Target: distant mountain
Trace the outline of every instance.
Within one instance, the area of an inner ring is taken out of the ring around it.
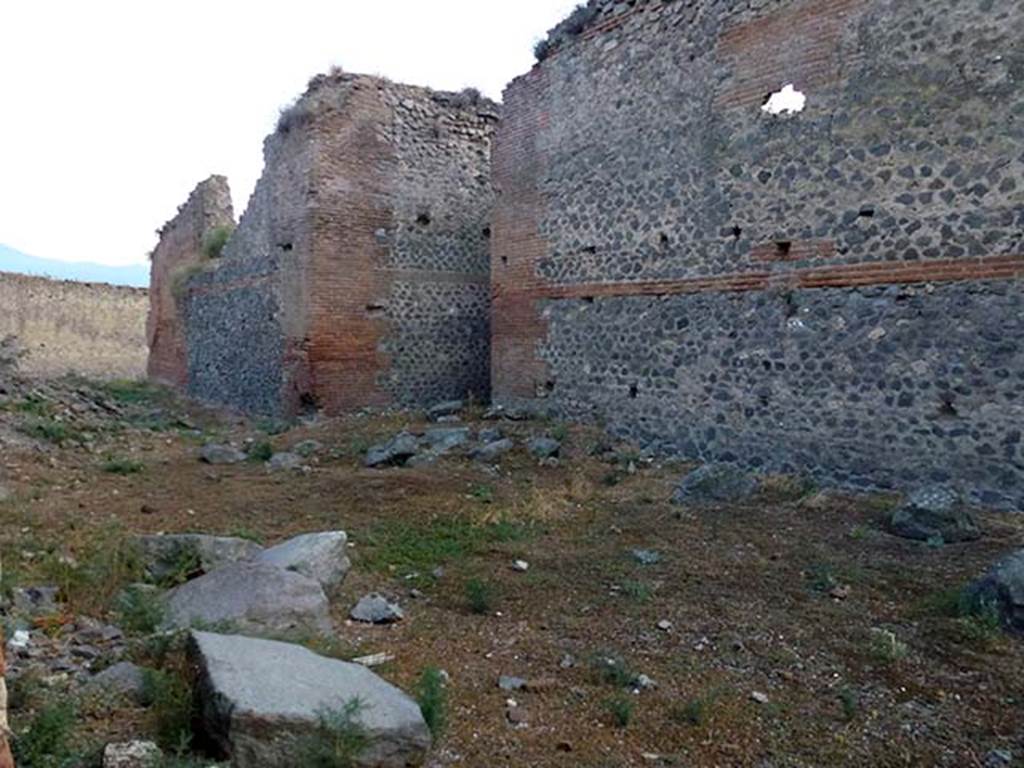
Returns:
[[[68,262],[39,258],[27,255],[7,246],[0,244],[0,271],[10,272],[41,276],[62,280],[68,280],[140,287],[149,287],[149,264],[122,267],[114,267],[84,262]]]

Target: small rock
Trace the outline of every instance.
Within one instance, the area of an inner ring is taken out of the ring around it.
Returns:
[[[923,541],[939,540],[949,543],[975,541],[983,535],[975,519],[967,509],[959,492],[944,486],[932,486],[915,491],[907,500],[890,515],[887,527],[892,534],[905,538]]]
[[[363,597],[351,611],[350,616],[353,620],[365,623],[378,624],[389,624],[404,620],[404,614],[400,607],[390,602],[380,594],[375,593]]]
[[[139,704],[144,703],[146,686],[145,679],[145,671],[133,663],[127,662],[120,662],[99,673],[91,678],[85,685],[85,693],[101,694],[105,696],[112,696],[129,698]]]
[[[501,676],[499,678],[498,685],[501,690],[510,692],[524,689],[528,682],[522,678],[510,676]]]
[[[470,429],[466,427],[456,427],[454,428],[435,428],[427,431],[424,438],[430,447],[432,454],[441,455],[466,444],[470,441],[471,433]]]
[[[1014,754],[1008,750],[1002,749],[996,749],[988,753],[985,758],[983,764],[983,768],[1008,768],[1013,764]]]
[[[474,449],[470,455],[473,460],[484,462],[491,462],[497,459],[514,448],[513,442],[509,439],[505,438],[492,443],[480,446]]]
[[[229,445],[215,444],[207,444],[201,448],[199,456],[202,462],[213,465],[231,465],[241,463],[247,460],[247,454]]]
[[[284,452],[282,453],[275,453],[267,463],[268,469],[272,471],[296,471],[302,469],[304,462],[303,458],[296,453]]]
[[[526,573],[529,569],[529,563],[524,560],[515,560],[512,565],[512,569],[517,572]]]
[[[657,687],[657,683],[646,674],[639,674],[633,683],[633,687],[638,690],[649,690]]]
[[[646,566],[655,565],[661,562],[662,558],[661,554],[653,550],[639,549],[634,549],[631,553],[632,558],[638,563]]]
[[[563,669],[570,669],[576,666],[576,661],[574,657],[570,654],[565,654],[560,661],[559,666]]]
[[[673,628],[673,622],[666,620],[658,621],[657,628],[664,632],[670,632]]]
[[[674,504],[697,504],[713,502],[730,502],[739,501],[755,494],[758,489],[758,481],[739,468],[726,464],[708,464],[686,475],[679,484],[672,499]]]
[[[517,706],[508,706],[506,710],[506,716],[509,723],[515,727],[522,728],[527,726],[527,714],[525,710]]]
[[[419,443],[415,436],[407,432],[402,432],[387,442],[370,448],[363,463],[370,468],[374,468],[405,465],[419,450]]]
[[[770,699],[768,695],[762,692],[755,691],[751,695],[752,700],[759,704],[765,705],[769,703]]]
[[[106,744],[103,755],[103,768],[155,768],[162,759],[162,752],[156,744],[146,741],[133,741],[132,742]]]
[[[465,403],[461,400],[453,400],[436,404],[428,409],[427,414],[430,419],[435,421],[443,417],[457,415],[464,409]]]
[[[1024,633],[1024,548],[997,563],[986,575],[969,587],[971,601],[980,606],[989,606],[997,611],[1006,626],[1020,633]]]
[[[11,650],[20,650],[27,649],[30,643],[30,633],[25,630],[15,630],[7,644]]]
[[[323,450],[323,445],[319,442],[315,440],[307,440],[297,444],[292,448],[292,452],[303,458],[307,459],[319,453]]]
[[[16,587],[11,590],[12,602],[15,613],[28,617],[48,615],[58,612],[59,587],[54,586],[33,586],[29,587]]]
[[[479,431],[478,436],[480,443],[484,445],[500,441],[504,436],[500,429],[491,427],[493,428],[484,428]]]
[[[544,459],[555,457],[559,455],[561,450],[561,443],[553,438],[547,437],[538,437],[530,440],[527,445],[529,451],[535,458]]]

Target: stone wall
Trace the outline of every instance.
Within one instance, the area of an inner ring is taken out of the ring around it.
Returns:
[[[335,413],[371,406],[423,406],[445,399],[489,396],[489,219],[493,198],[490,177],[491,136],[497,119],[496,106],[471,94],[445,94],[365,76],[334,73],[312,79],[309,90],[282,115],[277,131],[265,141],[265,170],[247,210],[215,268],[190,277],[183,298],[188,355],[188,390],[200,399],[231,405],[247,411],[289,415],[313,408]]]
[[[666,453],[739,462],[765,470],[810,471],[822,480],[856,486],[905,486],[931,479],[956,479],[983,502],[1024,508],[1024,297],[1024,6],[1014,0],[712,0],[623,2],[598,1],[553,32],[541,50],[545,60],[509,87],[494,156],[495,173],[493,386],[497,400],[605,422],[612,431]],[[773,116],[761,110],[769,95],[790,83],[808,96],[800,114]]]
[[[17,338],[16,345],[23,354],[19,362],[19,371],[27,376],[48,378],[73,373],[97,379],[140,378],[145,374],[147,353],[145,330],[147,291],[143,289],[63,281],[0,272],[0,340],[13,336]]]
[[[184,325],[180,316],[179,305],[187,280],[196,272],[204,268],[208,261],[205,247],[218,229],[234,227],[230,190],[226,178],[214,175],[197,186],[175,217],[159,231],[160,240],[151,257],[150,308],[147,323],[147,339],[150,351],[148,362],[148,375],[153,380],[181,388],[187,384],[187,353]]]

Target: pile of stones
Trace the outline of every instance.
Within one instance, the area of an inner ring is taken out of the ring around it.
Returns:
[[[320,731],[324,712],[343,711],[350,702],[360,702],[355,719],[369,742],[360,766],[421,766],[430,745],[430,733],[415,701],[364,666],[321,656],[294,641],[334,635],[330,602],[338,598],[350,566],[348,539],[342,530],[301,535],[269,548],[238,538],[188,534],[137,537],[149,581],[127,589],[149,591],[161,602],[163,620],[158,633],[171,640],[182,640],[191,666],[197,673],[196,687],[203,740],[239,768],[293,766],[303,743]],[[16,631],[9,644],[12,677],[45,669],[45,685],[62,686],[80,696],[126,698],[143,704],[146,671],[126,660],[129,644],[120,628],[81,618],[58,640],[29,629]],[[23,619],[60,612],[56,588],[17,589],[10,613]],[[377,594],[361,599],[351,612],[353,619],[382,624],[403,619],[401,609]],[[105,766],[145,766],[155,747],[143,741],[108,746]],[[148,582],[182,581],[163,595]]]

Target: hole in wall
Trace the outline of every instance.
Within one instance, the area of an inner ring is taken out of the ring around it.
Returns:
[[[662,248],[666,248],[669,244],[669,238],[667,234],[663,232],[659,233],[658,241],[661,247]]]
[[[951,393],[946,393],[940,394],[940,400],[939,413],[940,417],[953,419],[958,418],[960,414],[955,406],[955,396]]]
[[[585,304],[593,304],[595,300],[596,299],[592,296],[582,296],[581,301]]]
[[[862,218],[873,218],[875,215],[875,210],[873,206],[862,206],[859,212],[859,216]]]
[[[551,393],[554,392],[556,385],[555,381],[549,380],[544,383],[544,388],[547,393]]]
[[[490,239],[492,234],[491,226],[485,226],[482,231],[482,236],[487,239]]]
[[[431,216],[427,213],[421,213],[417,216],[416,223],[421,226],[427,226],[431,224]]]
[[[734,238],[738,240],[742,234],[742,228],[735,224],[731,229],[731,233]]]
[[[376,317],[385,314],[387,308],[385,304],[381,303],[370,303],[366,305],[366,311],[369,316]]]
[[[776,241],[775,246],[776,254],[781,257],[787,257],[792,253],[792,241]]]
[[[508,257],[504,255],[503,254],[500,258],[503,265],[507,265],[508,263]]]
[[[629,395],[631,399],[637,399],[638,395],[638,384],[634,384],[630,386]]]
[[[785,85],[781,90],[767,95],[761,111],[774,116],[781,116],[787,114],[796,114],[801,112],[806,108],[807,96],[802,92],[798,90],[791,83]]]
[[[583,246],[582,251],[583,253],[593,255],[597,253],[597,247],[593,245]]]
[[[283,243],[279,246],[283,252],[291,252],[293,249],[293,244],[289,242],[287,243]]]

